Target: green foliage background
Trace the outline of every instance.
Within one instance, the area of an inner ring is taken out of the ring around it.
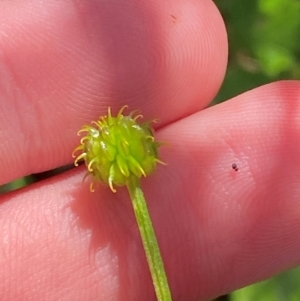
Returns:
[[[216,0],[215,2],[222,14],[227,27],[229,43],[229,64],[225,80],[220,92],[213,103],[218,103],[252,88],[274,81],[282,79],[300,79],[300,0],[294,0]]]
[[[283,79],[300,79],[300,0],[215,0],[215,4],[219,7],[227,27],[229,44],[229,60],[227,72],[223,85],[213,104],[221,102],[245,91],[270,82]],[[242,301],[300,301],[300,267],[299,267],[270,279],[234,292],[227,296],[220,297],[219,300]]]
[[[226,100],[245,91],[267,83],[282,79],[300,79],[300,0],[214,0],[219,8],[225,21],[228,33],[229,45],[229,62],[226,76],[220,91],[213,102],[215,104]],[[242,289],[222,298],[222,300],[239,301],[293,301],[300,300],[300,268],[296,268],[271,279]],[[17,189],[61,172],[70,167],[60,169],[26,177],[0,187],[0,194],[8,191]]]

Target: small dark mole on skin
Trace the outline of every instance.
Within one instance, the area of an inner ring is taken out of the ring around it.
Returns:
[[[232,165],[232,169],[235,169],[233,170],[238,171],[238,168],[236,163],[233,163]]]
[[[175,15],[170,15],[172,19],[171,20],[174,25],[177,21],[177,17],[173,16]]]

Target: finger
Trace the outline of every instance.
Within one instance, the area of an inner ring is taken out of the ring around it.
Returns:
[[[225,70],[227,55],[227,42],[223,21],[212,1],[205,0],[175,1],[132,1],[86,1],[78,3],[73,1],[60,1],[45,3],[41,8],[38,2],[1,2],[0,7],[1,31],[0,40],[0,68],[1,72],[0,95],[1,110],[0,127],[2,163],[1,184],[17,177],[50,169],[66,164],[71,162],[70,153],[78,141],[76,133],[81,126],[107,112],[107,107],[112,105],[114,113],[126,103],[133,109],[140,108],[147,118],[160,117],[161,126],[203,108],[213,98],[221,83]]]
[[[151,177],[142,182],[166,267],[174,300],[204,300],[260,280],[300,263],[299,222],[299,142],[300,84],[295,82],[279,82],[253,90],[223,104],[190,116],[159,131],[158,135],[161,139],[170,141],[170,146],[162,148],[162,157],[168,164]],[[35,300],[41,299],[42,294],[47,294],[50,300],[56,300],[58,292],[67,300],[154,300],[154,292],[128,196],[121,188],[116,195],[104,187],[98,189],[96,193],[89,193],[88,182],[80,183],[85,170],[79,168],[15,194],[2,197],[0,225],[3,241],[0,245],[1,259],[0,281],[2,291],[9,301],[12,295],[19,301],[25,294]],[[237,172],[230,165],[235,161],[239,168]],[[10,284],[18,282],[18,290],[12,289]]]
[[[144,184],[152,186],[151,190],[154,204],[150,204],[156,208],[155,223],[159,229],[165,228],[162,242],[168,262],[170,274],[175,278],[173,288],[178,290],[178,299],[197,300],[201,297],[205,300],[264,279],[300,263],[300,241],[299,237],[300,199],[300,156],[300,82],[278,82],[252,90],[225,103],[203,111],[168,127],[160,132],[163,138],[170,141],[170,149],[162,149],[168,167],[160,171],[153,182]],[[161,187],[164,182],[164,197],[152,187]],[[238,171],[232,169],[232,162],[237,165]]]

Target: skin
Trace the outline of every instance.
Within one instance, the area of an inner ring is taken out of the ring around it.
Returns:
[[[300,263],[300,167],[300,83],[295,81],[274,82],[239,95],[223,104],[205,109],[219,90],[226,70],[228,46],[225,27],[219,12],[210,0],[177,0],[53,1],[0,1],[0,117],[1,185],[28,174],[41,172],[72,163],[71,152],[80,143],[76,133],[83,125],[106,113],[109,105],[115,113],[126,103],[132,111],[139,107],[147,120],[158,116],[161,121],[157,128],[157,138],[168,143],[161,148],[161,158],[168,166],[159,166],[157,173],[142,182],[161,248],[174,300],[205,300],[269,277]],[[0,282],[1,300],[156,300],[131,205],[126,190],[119,188],[116,195],[101,184],[94,194],[89,191],[89,181],[81,182],[86,170],[81,166],[54,177],[0,197]],[[236,163],[239,171],[232,170],[232,163]]]

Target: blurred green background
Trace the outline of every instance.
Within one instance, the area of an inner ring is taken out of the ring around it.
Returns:
[[[300,79],[300,0],[215,0],[215,4],[219,7],[227,27],[229,42],[229,60],[227,73],[220,91],[212,103],[216,104],[243,92],[261,85],[281,79]],[[293,301],[300,300],[300,268],[296,268],[271,279],[242,289],[217,299],[221,301]],[[0,187],[0,194],[22,187],[64,171],[70,167],[60,169],[26,177]]]
[[[300,0],[251,0],[247,1],[239,0],[215,0],[216,5],[218,6],[222,14],[227,27],[229,43],[229,61],[228,68],[224,83],[214,102],[217,103],[225,100],[252,88],[274,81],[284,79],[300,79]]]

